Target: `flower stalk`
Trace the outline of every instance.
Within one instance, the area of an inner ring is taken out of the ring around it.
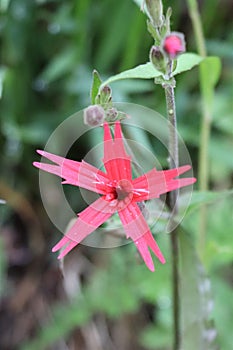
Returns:
[[[176,110],[174,89],[176,84],[173,74],[173,64],[178,55],[185,52],[185,45],[184,34],[170,31],[170,20],[171,10],[167,12],[166,18],[162,15],[163,23],[151,21],[150,26],[147,27],[155,40],[155,46],[153,46],[150,52],[150,59],[153,65],[163,73],[162,79],[155,80],[155,83],[161,84],[165,91],[167,116],[169,123],[169,168],[171,169],[179,165],[179,157],[178,142],[177,127]],[[181,342],[180,307],[180,292],[179,287],[180,283],[179,270],[179,258],[178,231],[176,228],[170,236],[171,242],[172,266],[173,292],[173,327],[174,331],[173,350],[179,350]],[[178,193],[176,190],[169,193],[169,203],[171,214],[171,220],[177,214],[178,210],[177,203]],[[147,8],[149,7],[147,3]]]
[[[176,228],[170,235],[171,242],[172,262],[172,270],[173,292],[173,320],[174,330],[173,349],[178,350],[180,347],[181,332],[180,329],[180,300],[179,279],[180,281],[179,272],[179,256],[178,235],[178,231]],[[178,166],[179,161],[178,142],[177,131],[176,108],[175,102],[174,87],[171,85],[164,85],[166,100],[167,117],[169,121],[169,168],[171,169],[174,165]],[[174,191],[169,194],[169,204],[173,215],[177,215],[177,191]],[[172,64],[169,66],[172,67]]]

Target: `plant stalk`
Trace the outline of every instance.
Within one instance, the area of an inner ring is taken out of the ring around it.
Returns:
[[[198,168],[199,190],[202,191],[208,191],[209,173],[208,150],[209,139],[210,137],[211,123],[211,110],[208,101],[207,102],[203,93],[202,94],[202,113],[203,115],[201,123],[201,132],[199,152]],[[206,49],[202,25],[200,14],[198,9],[198,5],[197,0],[187,0],[189,12],[191,18],[195,37],[197,45],[197,51],[202,57],[206,57],[207,54]],[[204,253],[206,240],[207,216],[207,207],[203,206],[200,212],[199,222],[198,237],[198,250],[202,260]],[[201,92],[203,91],[204,81],[205,78],[203,72],[201,65],[199,69],[200,79],[200,84]]]
[[[173,293],[173,317],[174,331],[173,350],[179,350],[180,348],[181,337],[180,324],[180,300],[179,279],[180,281],[179,272],[179,256],[178,235],[178,231],[179,230],[175,229],[170,236],[171,238],[172,264]],[[179,166],[179,160],[178,143],[177,130],[176,111],[174,91],[174,87],[167,85],[164,87],[165,91],[166,101],[167,115],[169,122],[169,165],[170,169],[174,168]],[[177,214],[177,198],[178,194],[177,191],[172,191],[169,195],[169,204],[174,216]]]
[[[198,52],[201,56],[206,57],[207,54],[206,49],[203,31],[201,19],[200,14],[198,9],[198,5],[197,0],[187,0],[190,18],[191,18],[194,31],[194,33],[197,45]]]

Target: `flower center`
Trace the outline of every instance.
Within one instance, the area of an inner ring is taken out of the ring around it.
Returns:
[[[117,185],[115,189],[117,196],[118,201],[123,200],[132,192],[132,184],[127,180],[120,180]]]
[[[117,182],[112,183],[114,182],[108,184],[108,191],[105,197],[106,200],[110,202],[110,206],[114,207],[114,209],[117,205],[117,210],[121,210],[122,209],[127,205],[129,204],[132,199],[133,195],[132,189],[133,189],[131,182],[128,180],[124,179]]]

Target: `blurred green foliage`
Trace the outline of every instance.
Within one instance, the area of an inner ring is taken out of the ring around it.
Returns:
[[[54,230],[42,208],[39,192],[37,171],[30,165],[36,156],[34,149],[43,148],[50,134],[66,117],[90,104],[90,89],[93,69],[97,69],[104,79],[125,69],[147,62],[152,40],[146,30],[145,17],[132,0],[77,1],[73,0],[2,0],[0,7],[1,60],[0,65],[0,150],[1,163],[0,198],[8,199],[2,214],[1,223],[7,223],[19,210],[6,187],[26,198],[43,223],[42,227],[46,244],[47,259],[52,260],[47,247],[53,239],[50,234]],[[161,237],[160,245],[169,263],[163,266],[157,265],[156,273],[152,274],[142,265],[135,263],[135,251],[132,245],[111,251],[107,266],[94,267],[88,285],[83,288],[82,294],[68,304],[53,306],[53,318],[35,335],[36,340],[28,343],[30,335],[21,349],[43,349],[64,336],[68,336],[73,328],[87,324],[92,317],[99,313],[111,319],[121,319],[125,315],[135,315],[141,312],[142,305],[149,304],[154,313],[151,322],[144,322],[143,328],[134,335],[143,349],[170,349],[172,329],[171,310],[171,275],[168,238]],[[209,150],[211,179],[211,191],[228,190],[232,187],[233,162],[232,157],[233,138],[232,97],[232,34],[230,1],[205,0],[200,4],[207,47],[210,55],[219,56],[222,61],[222,71],[213,102],[214,108],[212,133]],[[232,281],[229,271],[233,261],[232,242],[232,195],[221,199],[212,193],[208,214],[208,238],[204,263],[213,285],[212,292],[215,306],[211,313],[216,323],[221,349],[228,350],[232,343],[232,326],[231,317],[233,310],[231,293]],[[177,102],[178,128],[188,147],[193,161],[195,174],[198,154],[201,110],[197,69],[185,73],[177,78],[176,98]],[[155,109],[164,115],[165,103],[162,89],[153,85],[152,81],[129,81],[112,83],[114,101],[138,103]],[[185,32],[188,51],[196,52],[192,29],[184,2],[180,0],[173,3],[172,29]],[[183,226],[195,243],[198,218],[197,211],[192,211],[183,222]],[[6,255],[1,242],[0,276],[1,288],[8,285]],[[209,201],[208,193],[204,200]],[[164,6],[171,4],[166,0]],[[37,253],[35,246],[33,252]]]

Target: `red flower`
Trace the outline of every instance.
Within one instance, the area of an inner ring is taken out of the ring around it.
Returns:
[[[172,32],[172,33],[165,37],[163,44],[163,48],[164,50],[167,54],[169,56],[173,59],[177,57],[180,54],[184,52],[185,52],[185,44],[184,35],[181,33],[176,32]]]
[[[177,176],[189,170],[189,165],[183,166],[176,169],[161,171],[154,169],[136,179],[132,179],[131,164],[131,158],[125,151],[120,122],[115,122],[115,136],[113,140],[108,123],[104,123],[104,156],[103,161],[106,171],[106,173],[83,161],[79,162],[71,160],[43,151],[37,151],[39,154],[55,163],[56,165],[35,162],[33,165],[43,170],[59,176],[64,179],[63,184],[70,184],[82,187],[95,192],[102,196],[84,210],[78,214],[78,218],[74,224],[62,239],[53,247],[52,251],[54,252],[64,247],[58,258],[63,257],[86,237],[102,224],[117,211],[123,225],[127,237],[132,239],[149,269],[154,272],[154,267],[152,259],[148,249],[149,246],[161,262],[165,264],[165,260],[158,246],[153,237],[142,213],[137,203],[143,201],[159,197],[161,194],[192,184],[196,181],[195,178],[173,179]]]

